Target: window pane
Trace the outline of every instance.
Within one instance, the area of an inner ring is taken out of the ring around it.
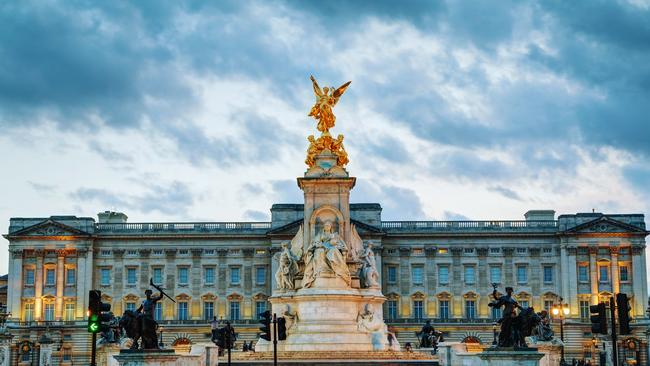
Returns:
[[[153,280],[154,284],[160,285],[163,283],[162,268],[153,268]]]
[[[134,268],[127,268],[127,283],[131,285],[137,284],[136,283],[136,269]]]
[[[490,268],[490,279],[491,283],[495,283],[500,284],[501,282],[501,267],[497,266],[493,266],[491,267]]]
[[[422,319],[423,317],[423,301],[419,300],[415,300],[413,304],[414,306],[414,318],[418,319]]]
[[[54,321],[54,304],[52,303],[47,303],[49,304],[45,304],[44,315],[45,321]]]
[[[25,273],[25,284],[28,285],[34,285],[34,270],[30,269],[27,269]]]
[[[154,320],[162,320],[163,309],[162,308],[162,304],[161,302],[157,302],[155,305],[154,312]]]
[[[133,311],[137,310],[136,309],[136,303],[134,302],[127,302],[126,305],[126,310]]]
[[[619,272],[620,280],[621,282],[625,282],[629,281],[628,272],[628,267],[626,266],[621,266],[619,269],[620,274]]]
[[[449,317],[449,301],[447,300],[441,300],[439,304],[439,308],[440,318],[443,319],[448,319]]]
[[[105,285],[106,286],[110,285],[110,269],[101,269],[101,285]]]
[[[397,301],[393,300],[389,300],[388,303],[388,318],[391,319],[397,319]]]
[[[210,267],[206,267],[205,270],[205,280],[204,278],[205,283],[210,284],[214,283],[214,268]]]
[[[439,267],[438,275],[440,284],[448,284],[449,282],[448,280],[449,276],[449,267],[445,266],[440,266],[442,267]]]
[[[412,269],[412,278],[413,284],[422,284],[423,282],[423,267],[421,266],[413,266]]]
[[[608,274],[608,270],[607,266],[601,266],[599,267],[600,277],[600,282],[607,283],[605,282],[609,282]]]
[[[178,320],[187,320],[188,314],[187,312],[188,308],[188,303],[184,301],[180,302],[178,302]]]
[[[47,269],[46,272],[46,285],[48,285],[50,286],[55,284],[55,270],[53,269]]]
[[[475,317],[475,301],[473,300],[466,300],[465,304],[465,308],[466,318],[469,319],[474,319]]]
[[[76,281],[76,270],[74,269],[67,269],[66,272],[66,284],[69,285],[75,285]]]
[[[465,269],[465,283],[469,285],[475,283],[475,267],[471,266],[466,266]]]
[[[32,303],[28,303],[30,304],[25,304],[24,309],[24,317],[25,321],[33,321],[34,317],[34,304]]]
[[[264,267],[257,267],[256,270],[256,283],[259,284],[264,284],[266,279],[266,268]]]
[[[239,302],[234,301],[230,303],[230,319],[233,320],[239,320],[240,318],[240,311]]]
[[[260,314],[266,311],[266,301],[257,301],[256,304],[256,312],[258,319],[260,315]]]
[[[188,268],[184,267],[180,267],[178,271],[178,279],[180,284],[187,284],[188,282]]]
[[[580,310],[580,315],[582,319],[586,319],[590,318],[590,311],[589,306],[590,308],[590,303],[591,302],[582,300],[579,302]]]
[[[553,267],[551,266],[544,266],[543,269],[543,274],[544,278],[543,278],[545,283],[552,283],[553,279]]]
[[[214,302],[205,302],[204,305],[204,319],[207,320],[212,320],[214,315]]]
[[[65,321],[71,321],[75,320],[75,304],[73,303],[66,303],[65,306]]]
[[[579,272],[579,281],[582,282],[588,282],[589,280],[589,272],[588,267],[584,265],[580,265],[578,268]]]
[[[526,283],[527,281],[527,270],[526,266],[517,266],[517,279],[518,283]]]
[[[231,283],[236,284],[238,284],[240,281],[240,270],[238,267],[235,267],[231,268]]]
[[[397,268],[394,266],[389,266],[388,269],[388,281],[389,283],[393,283],[397,282]]]

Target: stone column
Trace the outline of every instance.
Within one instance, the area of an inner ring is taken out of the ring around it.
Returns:
[[[400,309],[401,317],[407,318],[411,317],[412,313],[411,298],[410,294],[411,286],[410,261],[409,259],[411,251],[410,247],[399,247],[400,259],[400,275],[398,280],[400,291],[400,298],[401,302]]]
[[[76,252],[77,257],[76,296],[76,318],[81,319],[85,318],[86,314],[86,307],[84,307],[84,301],[83,299],[87,296],[85,284],[85,277],[89,271],[93,271],[94,267],[86,268],[86,258],[88,251],[84,249],[78,249]]]
[[[201,296],[201,289],[203,281],[203,270],[201,260],[203,249],[199,248],[194,248],[191,250],[192,256],[191,281],[191,294],[192,298],[191,301],[191,319],[202,319]]]
[[[271,284],[269,293],[273,293],[277,287],[277,283],[275,277],[275,273],[277,272],[279,264],[278,262],[279,258],[279,254],[277,254],[281,252],[281,247],[269,247],[270,267],[271,272],[270,275],[271,280],[270,283]]]
[[[597,266],[596,257],[598,251],[598,247],[589,247],[590,271],[591,296],[591,303],[594,305],[598,304],[599,299],[598,282],[598,270]]]
[[[647,278],[645,262],[645,245],[636,245],[632,246],[632,254],[633,288],[634,298],[633,311],[635,317],[645,317],[645,307],[648,296],[647,295]]]
[[[462,291],[463,283],[461,280],[461,276],[462,268],[460,260],[463,251],[462,247],[450,248],[452,255],[452,265],[450,268],[452,278],[450,282],[451,286],[452,300],[451,305],[452,307],[450,316],[454,318],[462,318],[463,310],[463,296]]]
[[[487,261],[488,247],[476,248],[477,255],[479,259],[477,272],[475,275],[478,279],[478,287],[479,297],[477,305],[476,313],[478,317],[489,318],[490,316],[490,311],[487,304],[490,302],[490,290],[491,286],[488,282],[489,278],[489,270],[487,266]]]
[[[219,318],[223,317],[224,319],[227,318],[227,295],[226,291],[227,287],[227,259],[228,249],[218,249],[217,251],[219,260],[218,261],[218,308],[217,313]]]
[[[34,320],[38,321],[43,320],[43,306],[42,302],[43,280],[43,262],[44,250],[35,250],[34,253],[36,257],[35,284],[35,292]]]
[[[543,281],[542,275],[540,274],[542,271],[540,259],[540,254],[541,250],[540,247],[529,247],[530,261],[530,280],[529,282],[531,286],[531,301],[530,306],[532,306],[536,309],[542,309],[543,305],[541,299],[541,285]]]
[[[0,366],[10,366],[12,361],[11,354],[11,341],[13,337],[10,333],[4,333],[0,335]]]
[[[63,319],[63,302],[64,282],[65,278],[64,274],[65,268],[64,270],[65,251],[60,249],[57,253],[56,281],[55,320],[60,321]]]
[[[573,284],[574,278],[569,276],[570,263],[569,262],[567,252],[567,244],[562,242],[560,249],[560,278],[564,280],[559,281],[561,285],[561,296],[565,299],[569,299],[569,283]],[[563,279],[569,279],[568,281]]]
[[[570,283],[577,283],[578,279],[577,274],[577,261],[576,257],[577,253],[577,248],[574,246],[570,247],[567,247],[567,252],[568,256],[567,260],[568,264],[567,277],[560,277],[560,283],[564,285]],[[572,316],[578,317],[580,315],[579,302],[577,292],[577,286],[573,285],[568,288],[569,297],[564,297],[569,304]]]
[[[244,257],[243,270],[243,300],[241,304],[242,308],[241,310],[242,319],[254,319],[254,305],[252,300],[253,274],[253,263],[254,248],[245,248],[241,251]]]
[[[437,249],[436,247],[425,247],[426,260],[426,264],[425,268],[426,274],[426,285],[428,298],[427,301],[427,306],[426,313],[427,317],[432,318],[436,317],[436,292],[437,286],[436,279],[436,275],[435,256]]]
[[[113,265],[111,268],[111,274],[112,278],[111,282],[112,292],[116,295],[113,299],[113,312],[116,314],[122,314],[125,308],[124,301],[124,297],[131,291],[125,291],[124,284],[124,277],[123,272],[124,268],[123,264],[125,249],[112,249],[113,259]],[[137,294],[137,291],[132,291]]]
[[[618,260],[619,248],[616,246],[610,246],[611,266],[611,270],[612,290],[614,296],[620,292],[620,281],[618,264]]]
[[[21,319],[22,312],[21,305],[23,282],[23,250],[19,249],[12,249],[10,252],[10,260],[11,258],[10,269],[8,275],[8,296],[7,301],[8,307],[7,312],[11,312],[12,316],[12,319]]]
[[[177,271],[176,262],[176,258],[177,248],[171,249],[165,249],[165,266],[164,270],[165,278],[165,288],[167,289],[166,293],[173,298],[174,298],[176,291],[176,281],[175,279]],[[176,311],[174,308],[176,304],[172,304],[168,305],[163,302],[163,320],[174,320]]]
[[[501,249],[505,258],[504,259],[503,278],[502,278],[504,286],[509,286],[514,287],[514,284],[516,284],[516,280],[514,277],[513,257],[514,248],[505,247]]]
[[[84,284],[84,296],[82,297],[83,301],[83,306],[84,312],[88,308],[89,302],[88,304],[89,299],[87,295],[89,290],[93,289],[94,259],[94,251],[91,246],[87,252],[85,259],[85,266],[86,270],[83,274]],[[79,277],[80,275],[83,273],[79,273]]]

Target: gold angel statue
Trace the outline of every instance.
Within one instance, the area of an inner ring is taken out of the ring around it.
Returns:
[[[335,119],[332,109],[336,104],[351,82],[350,80],[335,90],[333,87],[325,87],[321,89],[313,76],[310,76],[316,97],[316,102],[308,115],[314,117],[318,122],[317,129],[324,134],[328,134],[329,129],[334,127]]]

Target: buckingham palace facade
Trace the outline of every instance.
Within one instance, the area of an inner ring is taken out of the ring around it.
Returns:
[[[271,222],[129,223],[125,214],[116,212],[101,212],[98,217],[54,216],[43,218],[12,218],[5,238],[9,239],[8,328],[13,335],[13,352],[19,352],[17,345],[26,340],[36,345],[46,332],[55,344],[53,358],[57,364],[74,364],[75,357],[85,357],[91,348],[85,320],[89,290],[98,288],[117,316],[140,305],[150,280],[162,286],[176,302],[166,299],[158,304],[155,314],[163,328],[163,344],[180,348],[209,340],[209,321],[214,317],[232,320],[242,340],[255,340],[258,332],[257,314],[268,308],[277,264],[274,257],[283,241],[292,240],[303,220],[303,204],[275,204],[271,209]],[[596,358],[596,346],[603,347],[600,338],[591,334],[589,305],[607,300],[617,293],[625,293],[631,298],[632,334],[620,337],[623,342],[635,342],[636,351],[647,349],[646,305],[648,300],[645,252],[646,227],[643,214],[580,213],[555,216],[555,212],[548,210],[529,211],[521,221],[382,221],[380,204],[350,204],[350,216],[362,238],[373,241],[384,296],[384,317],[401,342],[413,341],[424,320],[428,319],[451,340],[492,344],[494,321],[500,316],[489,307],[493,282],[500,288],[512,286],[519,304],[537,309],[549,309],[561,299],[571,308],[564,324],[567,358]],[[12,352],[17,362],[28,362],[29,356]],[[554,328],[559,337],[558,323],[554,322]]]

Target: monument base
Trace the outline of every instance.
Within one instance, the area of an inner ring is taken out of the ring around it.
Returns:
[[[478,354],[479,358],[484,361],[484,365],[489,366],[538,366],[541,358],[545,355],[532,348],[491,348],[487,349],[483,352]]]
[[[120,366],[177,366],[177,361],[179,357],[174,350],[169,350],[165,349],[161,350],[120,350],[120,354],[112,356],[118,361]]]

